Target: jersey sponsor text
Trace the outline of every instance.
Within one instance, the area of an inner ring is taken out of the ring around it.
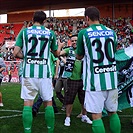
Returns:
[[[103,37],[110,36],[114,36],[113,33],[113,31],[109,30],[106,31],[102,30],[100,31],[89,31],[88,34],[89,38],[94,37]]]
[[[109,65],[99,66],[94,67],[94,70],[95,74],[105,73],[112,72],[116,72],[116,65],[114,63],[113,65]]]
[[[47,64],[47,59],[34,58],[27,58],[27,64],[32,64],[45,65]]]
[[[50,35],[50,32],[46,30],[36,29],[28,29],[27,32],[27,34],[31,34],[42,35]]]

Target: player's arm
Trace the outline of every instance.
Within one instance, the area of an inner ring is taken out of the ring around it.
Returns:
[[[78,35],[77,45],[76,54],[76,58],[80,60],[84,57],[84,50],[83,37],[83,31],[80,31]]]
[[[62,50],[61,49],[60,56],[64,56],[65,54],[65,58],[68,54],[70,49],[69,47],[67,48],[66,48]]]
[[[58,78],[58,74],[60,62],[59,58],[56,62],[55,74],[54,79],[57,79]]]
[[[59,56],[60,60],[62,60],[66,65],[66,55],[65,57],[61,56]]]
[[[52,30],[51,32],[51,39],[52,37],[51,41],[52,39],[51,52],[55,55],[53,56],[58,57],[60,54],[61,50],[64,46],[65,44],[60,42],[58,39],[58,45],[57,43],[55,34]]]
[[[76,58],[79,60],[82,60],[84,56],[82,55],[80,55],[76,54]]]
[[[51,52],[57,57],[61,56],[60,55],[61,50],[64,46],[64,43],[62,43],[58,45],[58,49],[54,51]]]
[[[66,51],[65,50],[61,50],[60,55],[61,56],[62,55],[66,55]]]
[[[21,49],[23,45],[23,39],[22,38],[23,34],[23,30],[21,30],[17,37],[16,43],[14,49],[13,53],[14,57],[18,58],[23,59],[23,54]]]
[[[24,56],[23,55],[21,48],[19,46],[15,46],[14,51],[13,53],[14,57],[18,58],[23,59]]]

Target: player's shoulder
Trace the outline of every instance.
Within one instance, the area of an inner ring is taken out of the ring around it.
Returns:
[[[114,30],[112,28],[108,27],[105,25],[103,25],[106,29],[107,30],[113,31],[114,33]]]
[[[106,28],[106,30],[111,32],[115,35],[116,35],[116,31],[115,33],[114,29],[111,28],[104,25],[102,26],[106,27],[104,29]]]
[[[49,31],[51,35],[55,35],[55,32],[52,30],[47,28]]]
[[[81,30],[80,29],[79,35],[84,34],[87,30],[89,28],[85,28]]]

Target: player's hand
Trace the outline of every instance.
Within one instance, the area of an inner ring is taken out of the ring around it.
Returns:
[[[56,80],[58,79],[58,75],[56,74],[54,77],[55,81]]]
[[[62,48],[65,46],[65,42],[61,42],[59,38],[58,41],[58,46]]]

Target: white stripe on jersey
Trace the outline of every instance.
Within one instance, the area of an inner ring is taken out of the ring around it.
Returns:
[[[96,82],[100,80],[99,74],[95,74],[94,83],[96,87],[99,86],[100,86],[100,82]],[[98,59],[97,53],[96,55],[95,52],[93,52],[94,51],[96,50],[97,46],[95,45],[96,46],[92,47],[92,53],[94,59]],[[95,38],[90,38],[91,44],[94,39],[95,41]],[[98,65],[95,63],[93,63],[93,67],[96,66]],[[87,54],[89,54],[88,52]],[[91,75],[91,72],[90,73]],[[99,87],[99,89],[100,89],[100,88]]]
[[[106,44],[105,43],[105,37],[100,37],[100,40],[102,44]],[[108,62],[107,58],[103,58],[105,59],[103,60],[104,64],[102,65],[107,65],[108,63]],[[102,45],[102,50],[104,54],[104,57],[107,57],[105,55],[105,52],[104,45]],[[102,26],[96,26],[97,30],[104,30],[100,27]],[[97,65],[95,62],[94,65]],[[98,59],[98,58],[99,57],[95,58]]]
[[[84,57],[83,62],[83,80],[84,84],[83,82],[84,86],[84,90],[88,90],[87,89],[90,88],[90,78],[91,74],[88,74],[91,72],[88,72],[90,69],[90,66],[87,65],[87,59],[88,58]],[[88,64],[90,64],[90,60],[89,59]],[[87,78],[87,82],[85,82],[86,80]],[[88,70],[87,68],[88,66]],[[86,88],[85,87],[86,85]],[[87,71],[87,72],[86,72],[86,71]]]
[[[95,74],[94,83],[95,84],[95,87],[100,86],[100,82],[97,82],[97,81],[100,81],[100,77],[99,77],[99,74]],[[97,47],[97,45],[94,46],[90,48],[92,48],[92,54],[94,59],[98,59],[98,55],[97,54],[95,54],[95,52],[93,52],[93,51],[95,51]],[[90,38],[90,41],[92,44],[93,40],[95,40],[95,38]],[[96,63],[93,63],[93,67],[98,65]],[[90,31],[93,31],[93,29],[92,28],[90,28],[91,30]],[[98,87],[97,90],[100,90],[100,88]],[[101,30],[99,26],[96,26],[99,27],[99,30]],[[86,47],[86,49],[89,49]],[[89,55],[89,53],[86,54]],[[91,75],[91,72],[90,72],[90,75]],[[104,48],[102,47],[102,49]],[[87,61],[87,62],[89,62]],[[89,79],[89,80],[91,80]],[[104,40],[103,40],[104,41]],[[90,81],[89,81],[90,82]],[[87,87],[88,88],[88,87]]]
[[[117,71],[113,73],[116,73],[114,74],[115,86],[116,84],[115,88],[117,88],[118,82],[118,80]]]
[[[108,88],[112,88],[111,84],[110,73],[104,73],[105,78],[106,80],[104,81],[108,81],[106,83],[107,86],[108,84]],[[105,89],[106,89],[106,88],[105,87]]]
[[[30,77],[30,64],[27,64],[27,62],[25,62],[26,64],[26,68],[25,73],[26,71],[25,76],[26,77]],[[29,44],[28,42],[27,50],[28,50],[32,48],[32,40]],[[28,34],[28,39],[33,36],[32,35],[31,33],[29,36]],[[25,45],[26,45],[26,44],[25,43]],[[28,52],[29,51],[27,51],[27,52]]]
[[[95,79],[94,83],[95,85],[94,86],[96,87],[97,91],[101,91],[101,88],[98,86],[101,86],[99,80],[100,82],[100,78],[99,74],[95,74],[94,76],[95,76],[94,80]],[[100,40],[102,43],[103,45],[105,43],[105,38],[104,37],[100,37]],[[108,62],[107,58],[104,58],[103,62],[104,62],[104,66],[106,64],[108,64]],[[102,26],[96,26],[97,30],[104,30],[100,27]],[[101,46],[103,47],[101,48],[104,53],[104,57],[105,57],[105,53],[104,50],[105,52],[104,48],[104,45]],[[94,66],[92,67],[99,65],[97,63],[93,63]],[[106,76],[109,74],[106,75],[105,73],[105,79],[110,77]],[[98,59],[98,55],[97,58],[93,58],[96,59]],[[109,81],[111,80],[109,79],[108,79]],[[109,84],[111,85],[110,82]],[[94,55],[96,55],[95,53]],[[95,39],[95,38],[94,37],[94,39]],[[96,45],[96,47],[97,47],[97,46]],[[93,53],[94,53],[94,52],[93,51]]]
[[[83,36],[84,45],[85,49],[85,53],[86,53],[84,58],[83,65],[83,81],[85,86],[86,84],[86,88],[83,89],[88,90],[89,90],[91,84],[90,80],[91,76],[90,67],[90,57],[88,51],[88,49],[86,43],[85,37]],[[87,82],[85,82],[86,80],[87,78]]]
[[[38,77],[39,73],[40,72],[36,70],[39,70],[39,65],[34,65],[34,71],[35,69],[34,73],[34,77]],[[37,45],[36,48],[36,53],[38,53],[40,53],[40,45]],[[36,37],[38,41],[38,44],[42,43],[41,42],[39,39],[40,36],[41,38],[41,35],[37,35]],[[41,27],[36,27],[36,29],[41,29]],[[39,54],[38,55],[38,56],[35,57],[38,58],[39,58]]]

